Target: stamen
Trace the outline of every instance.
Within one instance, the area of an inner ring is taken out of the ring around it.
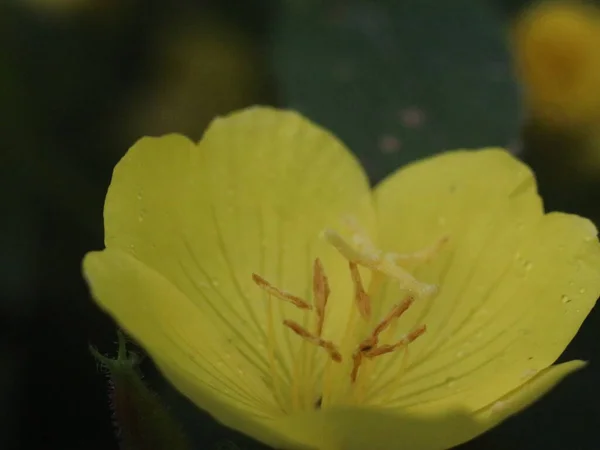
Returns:
[[[414,297],[408,297],[400,303],[394,306],[385,318],[376,326],[371,335],[360,343],[357,350],[353,354],[353,367],[351,373],[351,382],[355,383],[361,365],[364,357],[371,359],[377,356],[392,352],[397,349],[402,347],[406,347],[426,331],[426,325],[420,326],[406,335],[401,340],[394,344],[386,344],[379,346],[379,335],[386,329],[396,320],[400,318],[410,307],[414,302]]]
[[[387,253],[376,248],[366,234],[360,232],[357,225],[350,224],[355,233],[352,237],[352,244],[348,243],[334,230],[324,230],[323,237],[347,260],[354,289],[354,300],[361,318],[369,322],[372,315],[372,299],[376,297],[385,277],[390,277],[399,283],[401,289],[408,290],[411,294],[392,307],[388,313],[374,328],[370,335],[361,341],[352,355],[351,394],[355,401],[361,403],[366,394],[371,372],[375,367],[364,362],[400,349],[404,350],[402,366],[406,366],[409,345],[426,332],[426,325],[418,326],[393,344],[380,344],[380,337],[386,329],[390,335],[396,322],[411,306],[419,296],[430,295],[437,290],[435,286],[420,282],[404,267],[397,263],[409,264],[429,261],[450,238],[444,236],[429,247],[410,254]],[[341,363],[343,359],[341,352],[333,342],[322,338],[327,305],[331,292],[328,279],[319,258],[314,260],[312,286],[313,299],[312,303],[276,287],[257,274],[252,274],[253,281],[271,297],[286,301],[303,310],[315,311],[316,321],[314,332],[309,331],[312,326],[308,316],[304,316],[303,326],[293,320],[283,319],[281,323],[303,339],[298,354],[294,359],[291,386],[291,411],[323,407],[336,400],[338,394],[334,391],[333,363]],[[273,322],[273,302],[269,301],[267,312],[267,333],[269,366],[276,401],[286,411],[276,354],[277,350]],[[342,340],[343,346],[353,341],[358,319],[355,310],[347,321],[345,336]],[[329,356],[322,371],[318,370],[316,354],[319,347],[325,350]],[[366,291],[358,266],[371,270],[370,283]],[[320,395],[315,403],[314,378],[320,374],[324,377],[319,389]],[[309,351],[308,343],[315,346]]]
[[[399,348],[406,346],[415,340],[420,336],[425,333],[426,329],[426,325],[422,325],[409,333],[396,343],[391,345],[388,344],[373,348],[365,353],[364,356],[370,359],[384,354],[390,353],[394,351]]]
[[[353,366],[350,377],[351,379],[351,383],[353,384],[355,383],[358,376],[358,371],[362,363],[363,354],[360,350],[356,350],[353,354]]]
[[[357,266],[355,262],[350,261],[349,264],[351,275],[352,280],[354,284],[355,294],[355,300],[359,311],[364,320],[369,320],[371,316],[371,301],[369,296],[365,290],[361,278],[360,273]]]
[[[325,315],[325,310],[328,298],[330,294],[330,290],[327,277],[326,276],[321,261],[317,258],[314,263],[313,272],[313,286],[314,304],[317,316],[316,335],[321,337],[322,333]]]
[[[307,302],[299,297],[293,295],[287,292],[281,290],[273,286],[263,278],[258,275],[253,273],[252,276],[253,281],[261,288],[273,296],[282,300],[287,301],[291,303],[300,309],[312,310],[312,306]]]
[[[357,378],[359,369],[362,363],[363,356],[374,348],[378,345],[378,337],[373,334],[373,335],[367,338],[360,343],[357,350],[353,354],[353,368],[351,372],[351,382],[354,383]]]
[[[401,317],[410,307],[414,301],[414,298],[409,296],[405,299],[399,304],[395,305],[385,318],[377,325],[373,332],[372,337],[376,338],[395,320]]]
[[[322,348],[325,349],[333,361],[338,362],[342,362],[342,355],[336,347],[331,341],[325,340],[318,336],[312,334],[301,326],[295,322],[290,320],[284,320],[283,324],[289,328],[305,340]]]
[[[300,298],[275,287],[263,278],[256,274],[252,275],[253,281],[270,295],[289,302],[301,309],[308,310],[315,310],[317,317],[317,329],[315,334],[310,333],[306,328],[306,323],[302,326],[291,320],[283,320],[283,324],[304,339],[300,348],[300,355],[294,359],[291,391],[292,410],[303,409],[308,398],[305,394],[306,385],[301,383],[310,383],[311,371],[311,361],[313,357],[306,352],[307,342],[325,349],[330,358],[327,362],[327,366],[332,362],[342,362],[342,356],[340,352],[332,342],[321,338],[325,314],[325,310],[330,292],[329,284],[320,260],[316,258],[313,269],[313,282],[314,308],[307,302]],[[272,302],[269,302],[268,319],[268,327],[272,336]],[[274,352],[270,351],[270,363],[272,375],[275,376]],[[274,345],[274,336],[272,340]]]

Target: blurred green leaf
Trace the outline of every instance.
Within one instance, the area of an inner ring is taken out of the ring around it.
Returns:
[[[361,0],[331,1],[311,0],[303,2],[288,0],[282,3],[272,36],[274,69],[282,104],[300,111],[337,134],[359,156],[373,180],[378,180],[398,165],[448,149],[497,145],[506,146],[518,137],[519,120],[517,90],[511,74],[502,19],[490,3],[470,0],[443,2],[432,0]]]

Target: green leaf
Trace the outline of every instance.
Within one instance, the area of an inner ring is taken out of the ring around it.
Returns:
[[[504,25],[500,16],[488,2],[468,0],[441,1],[437,0],[362,0],[333,1],[313,0],[302,1],[288,0],[281,5],[272,37],[274,69],[282,105],[300,111],[337,134],[362,160],[372,178],[377,180],[399,165],[448,149],[490,146],[508,146],[519,134],[518,100],[516,86],[511,74]]]

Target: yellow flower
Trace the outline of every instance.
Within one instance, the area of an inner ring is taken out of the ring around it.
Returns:
[[[144,346],[173,385],[222,423],[277,448],[335,450],[444,449],[473,438],[531,403],[565,376],[584,365],[580,360],[552,366],[578,329],[600,294],[600,247],[594,226],[584,218],[558,213],[545,214],[530,170],[503,150],[454,151],[400,169],[372,191],[358,162],[337,138],[294,112],[255,107],[215,120],[198,145],[178,135],[142,139],[131,148],[115,169],[105,206],[106,249],[86,255],[83,268],[95,300]]]
[[[537,2],[516,20],[513,31],[513,47],[517,74],[524,87],[523,94],[527,109],[533,118],[550,125],[562,127],[596,127],[600,119],[600,53],[598,49],[600,45],[600,11],[596,6],[583,1],[563,0]]]

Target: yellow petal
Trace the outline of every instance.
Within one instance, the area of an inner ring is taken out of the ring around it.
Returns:
[[[387,450],[391,448],[407,448],[413,450],[444,450],[471,440],[532,403],[571,373],[586,365],[581,361],[572,361],[545,369],[521,386],[471,415],[459,410],[422,415],[408,413],[400,409],[354,408],[334,408],[312,413],[302,413],[278,420],[276,428],[297,441],[320,450]]]
[[[399,357],[378,361],[375,373],[377,377],[371,390],[371,401],[423,411],[436,411],[458,406],[474,411],[498,399],[553,363],[574,335],[594,304],[600,292],[600,250],[595,227],[588,221],[579,217],[556,213],[543,215],[532,175],[528,168],[502,150],[452,152],[410,166],[393,175],[376,189],[376,197],[382,246],[399,251],[413,250],[431,243],[442,234],[449,234],[449,243],[433,261],[414,271],[418,279],[439,285],[438,296],[416,303],[403,319],[403,327],[409,328],[415,324],[427,324],[427,332],[410,346],[406,359]],[[383,305],[390,305],[400,293],[389,288]]]
[[[274,446],[288,445],[290,441],[271,428],[272,421],[268,416],[275,408],[268,391],[257,372],[248,361],[238,355],[235,350],[240,338],[230,331],[224,332],[205,319],[197,307],[180,290],[161,275],[130,255],[118,249],[107,249],[101,252],[88,253],[84,259],[84,271],[93,296],[101,301],[104,308],[114,317],[120,325],[133,332],[171,382],[191,399],[205,408],[219,421]]]
[[[305,323],[306,313],[275,299],[272,332],[268,331],[267,296],[252,282],[252,274],[257,273],[280,288],[310,300],[311,274],[314,257],[320,257],[330,281],[332,294],[324,332],[329,339],[341,334],[352,300],[347,263],[318,237],[324,228],[337,226],[346,214],[352,215],[368,230],[373,230],[374,214],[367,180],[357,161],[336,138],[297,114],[268,108],[251,108],[214,121],[198,145],[178,135],[142,139],[132,147],[115,168],[105,207],[106,246],[129,254],[171,283],[196,309],[193,321],[199,329],[211,330],[208,339],[228,338],[227,354],[241,362],[243,374],[234,370],[229,375],[234,385],[251,370],[268,388],[267,401],[274,402],[273,391],[290,391],[291,381],[310,382],[298,370],[299,354],[303,341],[282,325],[283,318]],[[103,295],[97,290],[96,300],[106,309],[160,361],[168,351],[168,347],[155,349],[140,336],[138,328],[144,322],[130,316],[136,309],[122,309],[114,303],[125,301],[114,295]],[[204,361],[205,369],[227,363],[218,351]],[[168,311],[173,307],[168,296],[155,307]],[[275,376],[268,349],[274,341]],[[254,386],[243,384],[244,395],[253,395]],[[190,343],[202,355],[203,340]],[[176,368],[165,371],[174,378],[180,375]],[[87,276],[94,283],[94,273]],[[174,337],[172,345],[179,345]]]
[[[575,360],[569,362],[551,366],[539,373],[527,382],[504,396],[500,399],[485,407],[478,411],[475,415],[476,419],[482,424],[482,432],[496,425],[505,419],[517,413],[533,403],[550,390],[570,374],[585,367],[586,363],[583,361]]]
[[[399,449],[422,450],[445,450],[471,439],[477,432],[481,426],[478,422],[463,412],[456,411],[427,416],[428,417],[406,414],[399,410],[361,407],[333,408],[320,411],[296,414],[277,421],[277,430],[286,430],[286,435],[296,438],[312,448],[320,450],[382,450]]]

